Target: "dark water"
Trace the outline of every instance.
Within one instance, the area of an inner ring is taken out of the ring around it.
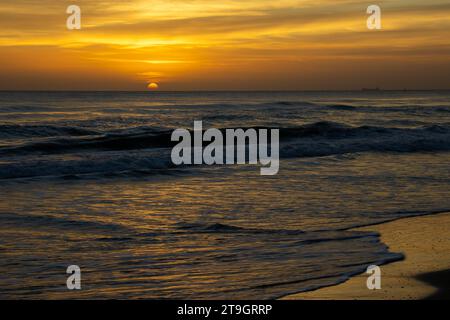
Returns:
[[[444,92],[178,93],[2,93],[0,99],[0,298],[273,298],[340,282],[374,264],[400,259],[402,254],[390,252],[375,233],[348,231],[350,227],[370,224],[404,217],[450,210],[450,92]],[[174,167],[170,160],[170,134],[174,128],[192,128],[194,120],[203,120],[205,128],[242,128],[257,127],[280,128],[280,173],[275,176],[260,176],[256,166],[206,166]],[[66,267],[73,264],[81,266],[83,290],[74,293],[66,290]]]

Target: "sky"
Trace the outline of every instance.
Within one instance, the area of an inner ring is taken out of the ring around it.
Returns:
[[[163,90],[347,90],[376,87],[387,89],[450,89],[450,0],[432,0],[425,1],[409,0],[372,1],[334,0],[118,0],[113,1],[93,0],[0,0],[0,90],[147,90],[148,84],[155,83]],[[372,4],[380,5],[382,15],[382,30],[369,30],[366,25],[367,7]],[[78,5],[81,9],[81,30],[68,30],[66,26],[67,15],[66,10],[69,5]]]

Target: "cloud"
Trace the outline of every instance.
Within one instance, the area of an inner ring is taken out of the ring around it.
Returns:
[[[308,71],[309,84],[323,78],[323,62],[327,61],[328,72],[338,75],[344,65],[349,67],[346,85],[357,83],[360,74],[351,65],[360,66],[360,61],[368,61],[385,69],[393,63],[410,64],[410,71],[420,74],[413,62],[428,59],[445,70],[449,64],[450,49],[448,43],[450,36],[450,2],[438,0],[424,2],[416,0],[378,1],[382,8],[383,30],[374,32],[365,28],[367,1],[343,0],[338,2],[329,0],[282,0],[278,1],[258,0],[128,0],[109,1],[87,0],[72,1],[50,0],[39,1],[18,0],[13,2],[0,0],[0,59],[17,59],[7,69],[12,73],[23,73],[26,65],[28,77],[44,79],[48,73],[57,78],[57,70],[79,75],[83,72],[91,78],[108,76],[112,73],[128,86],[136,86],[144,77],[165,79],[174,83],[173,88],[189,87],[193,77],[198,83],[213,84],[229,87],[226,72],[234,74],[233,85],[240,85],[260,74],[262,64],[271,68],[270,73],[286,86],[307,85],[307,81],[298,82],[299,77],[291,74],[291,70],[300,70],[313,61],[316,69]],[[74,2],[82,8],[82,31],[69,31],[65,29],[66,7]],[[440,77],[441,87],[449,87],[446,77]],[[283,79],[283,74],[290,74],[287,85]],[[170,83],[164,86],[170,89]]]

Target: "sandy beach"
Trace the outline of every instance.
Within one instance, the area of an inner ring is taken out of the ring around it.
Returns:
[[[366,284],[368,275],[364,274],[354,277],[346,282],[336,286],[321,289],[314,291],[287,296],[283,299],[309,299],[313,300],[320,299],[347,300],[397,300],[420,299],[449,299],[450,261],[450,212],[435,215],[407,218],[379,225],[355,229],[356,230],[375,231],[381,234],[381,241],[385,243],[391,252],[401,252],[406,256],[404,260],[382,266],[381,290],[368,290]]]

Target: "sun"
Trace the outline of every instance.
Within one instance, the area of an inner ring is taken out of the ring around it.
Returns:
[[[156,90],[160,87],[159,86],[157,83],[153,82],[151,83],[149,83],[147,87],[149,90]]]

